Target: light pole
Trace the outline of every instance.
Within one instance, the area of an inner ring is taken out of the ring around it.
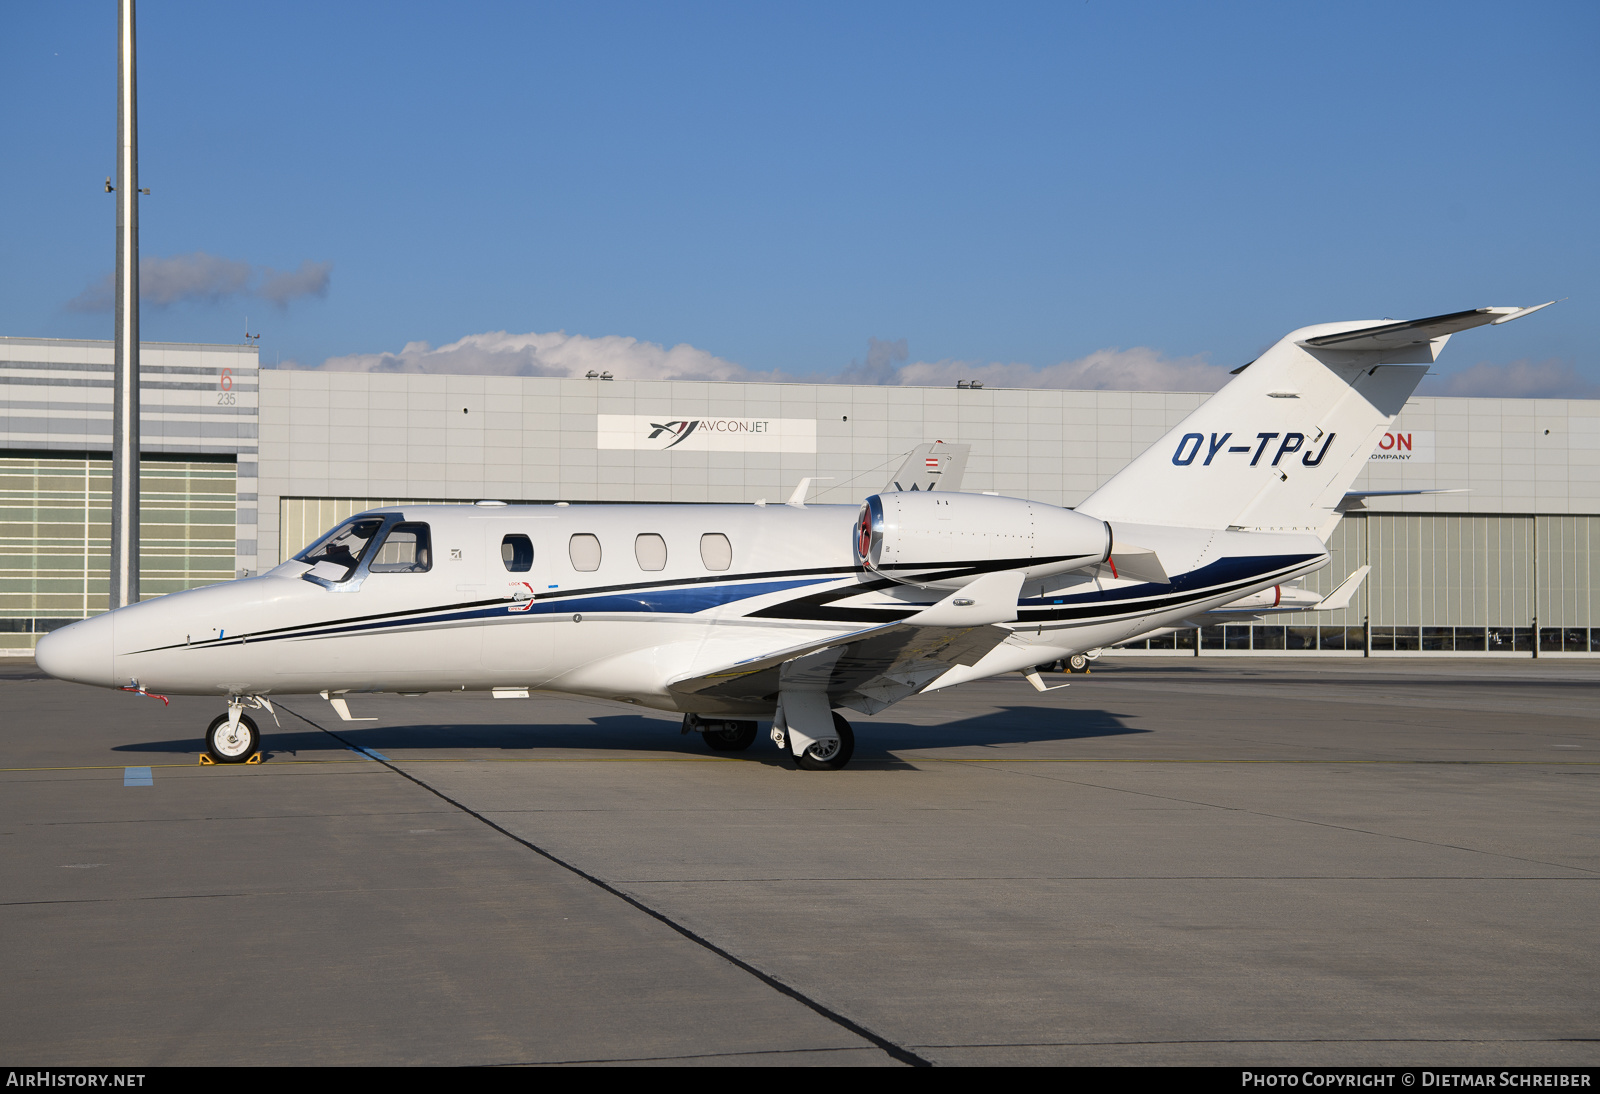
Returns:
[[[139,531],[140,447],[138,215],[137,128],[134,0],[120,0],[119,51],[115,305],[115,366],[113,400],[111,543],[109,606],[115,608],[139,601]]]

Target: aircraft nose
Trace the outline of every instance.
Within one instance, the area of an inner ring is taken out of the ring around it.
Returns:
[[[113,622],[105,615],[71,624],[42,636],[37,643],[35,658],[39,668],[55,678],[81,683],[102,686],[116,686],[113,676]]]

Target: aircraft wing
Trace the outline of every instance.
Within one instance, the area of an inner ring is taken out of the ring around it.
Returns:
[[[917,691],[956,665],[973,665],[1011,634],[1001,626],[955,627],[912,626],[895,623],[737,663],[669,683],[668,690],[683,700],[686,707],[774,703],[783,687],[827,691],[831,706],[844,706],[870,715]]]

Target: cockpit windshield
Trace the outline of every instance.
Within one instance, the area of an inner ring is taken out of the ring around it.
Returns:
[[[334,582],[348,580],[384,523],[382,518],[358,518],[346,522],[296,556],[299,561],[312,564],[312,569],[307,575]]]

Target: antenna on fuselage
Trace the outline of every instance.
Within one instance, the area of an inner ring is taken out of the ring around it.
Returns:
[[[805,477],[801,479],[785,504],[797,508],[806,508],[806,498],[812,481],[831,481],[833,476],[815,476],[813,477]]]

